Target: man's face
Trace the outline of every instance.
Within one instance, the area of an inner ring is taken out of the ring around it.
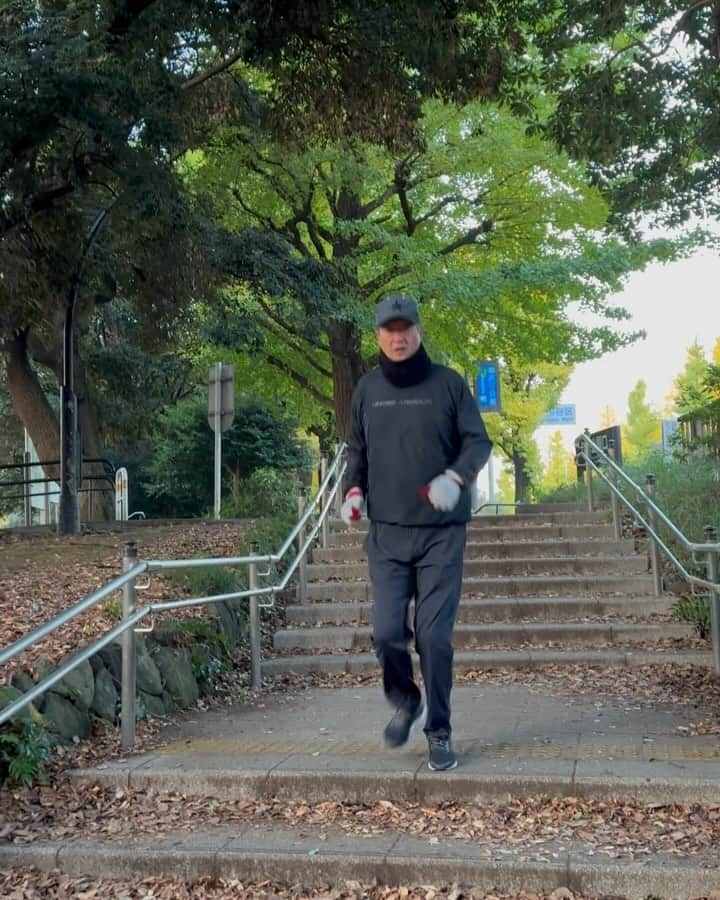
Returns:
[[[416,353],[421,343],[421,334],[419,326],[403,319],[394,319],[375,330],[379,346],[383,353],[392,361],[399,362],[406,360]]]

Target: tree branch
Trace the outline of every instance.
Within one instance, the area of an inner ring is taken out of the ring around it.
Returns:
[[[268,317],[278,326],[284,331],[297,338],[305,340],[307,339],[276,313],[263,297],[259,296],[257,298],[259,304]],[[308,340],[308,344],[319,350],[326,352],[330,352],[329,346],[318,343],[314,343]]]
[[[266,355],[265,358],[269,363],[287,375],[300,386],[314,397],[320,404],[329,409],[334,410],[334,405],[332,399],[326,396],[313,385],[307,377],[297,372],[281,359],[272,355]]]
[[[361,218],[365,219],[373,212],[384,205],[384,204],[396,194],[398,189],[397,184],[393,183],[386,188],[381,195],[365,204],[360,208]]]
[[[231,55],[227,58],[219,61],[213,65],[189,79],[181,85],[181,90],[187,90],[195,87],[203,83],[213,77],[225,71],[241,58],[243,51],[239,50]]]
[[[268,306],[261,299],[260,304],[270,319],[272,324],[266,322],[264,326],[276,336],[280,338],[285,344],[296,352],[313,368],[322,376],[328,378],[332,379],[332,372],[325,368],[311,356],[308,350],[293,338],[302,337],[292,330],[284,323],[272,314]],[[293,337],[288,337],[289,333]]]
[[[478,243],[476,239],[482,235],[486,235],[489,231],[491,227],[490,223],[484,222],[481,225],[470,229],[463,235],[458,238],[438,251],[438,255],[447,255],[452,253],[461,247]],[[487,246],[487,239],[484,244]]]
[[[413,267],[409,265],[398,266],[382,274],[360,286],[359,291],[362,297],[367,298],[381,288],[398,276],[409,273]]]

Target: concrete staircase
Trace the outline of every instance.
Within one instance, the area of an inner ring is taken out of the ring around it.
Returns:
[[[697,661],[697,653],[672,647],[691,635],[691,627],[669,621],[670,600],[655,597],[646,555],[635,552],[633,540],[615,540],[607,511],[589,512],[577,503],[520,507],[516,515],[478,516],[469,523],[462,596],[455,633],[457,671],[490,667],[541,665],[584,661],[607,665],[643,664],[656,659]],[[286,627],[274,633],[275,658],[265,662],[265,671],[271,674],[291,672],[369,672],[376,668],[372,647],[370,622],[372,595],[363,543],[369,523],[365,522],[351,530],[334,520],[328,548],[314,550],[308,569],[308,602],[286,608]]]
[[[716,735],[693,726],[717,714],[697,691],[686,706],[669,701],[664,683],[654,701],[645,701],[645,688],[631,689],[638,670],[612,671],[609,691],[587,677],[587,666],[630,665],[645,662],[709,662],[709,653],[669,650],[660,641],[688,632],[667,619],[669,600],[654,597],[645,559],[628,541],[614,541],[606,515],[567,507],[519,511],[518,515],[476,519],[470,527],[465,585],[456,634],[458,670],[571,664],[554,672],[487,673],[458,684],[453,691],[453,738],[461,765],[452,772],[429,772],[423,735],[390,752],[380,740],[388,711],[378,684],[306,685],[301,678],[233,704],[195,711],[165,728],[157,748],[68,773],[83,802],[98,808],[88,817],[74,815],[29,844],[0,842],[0,869],[28,866],[97,878],[230,879],[225,885],[265,898],[268,878],[286,883],[285,896],[333,897],[351,883],[356,897],[478,897],[487,895],[642,898],[715,897],[720,880],[715,823],[720,812],[720,750]],[[312,555],[310,601],[287,608],[287,627],[275,633],[276,658],[263,660],[264,673],[378,672],[367,625],[370,606],[361,530],[350,532],[334,522],[331,546]],[[710,828],[705,844],[685,846],[684,837]],[[152,832],[132,833],[139,814],[151,820]],[[421,885],[415,893],[385,890],[387,885]]]

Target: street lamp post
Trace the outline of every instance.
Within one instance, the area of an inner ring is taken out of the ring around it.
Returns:
[[[60,395],[61,404],[60,417],[60,492],[57,528],[58,535],[78,534],[80,530],[80,522],[78,493],[79,455],[77,399],[74,389],[74,315],[85,262],[93,244],[110,213],[110,209],[105,209],[97,216],[85,239],[81,256],[72,278],[66,305],[63,334],[63,368]]]

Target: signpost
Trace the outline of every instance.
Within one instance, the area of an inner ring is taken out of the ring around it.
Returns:
[[[548,412],[542,421],[541,425],[576,425],[576,404],[559,404]]]
[[[494,360],[479,361],[476,379],[476,398],[480,413],[501,412],[500,370],[498,361]],[[495,503],[495,486],[493,453],[491,452],[488,461],[488,498],[490,503]]]
[[[480,412],[501,412],[501,406],[499,362],[486,360],[478,363],[478,372],[476,380],[476,395]]]
[[[219,362],[209,368],[208,417],[208,422],[215,435],[214,448],[214,518],[220,520],[222,468],[222,433],[230,428],[234,420],[234,367]]]

